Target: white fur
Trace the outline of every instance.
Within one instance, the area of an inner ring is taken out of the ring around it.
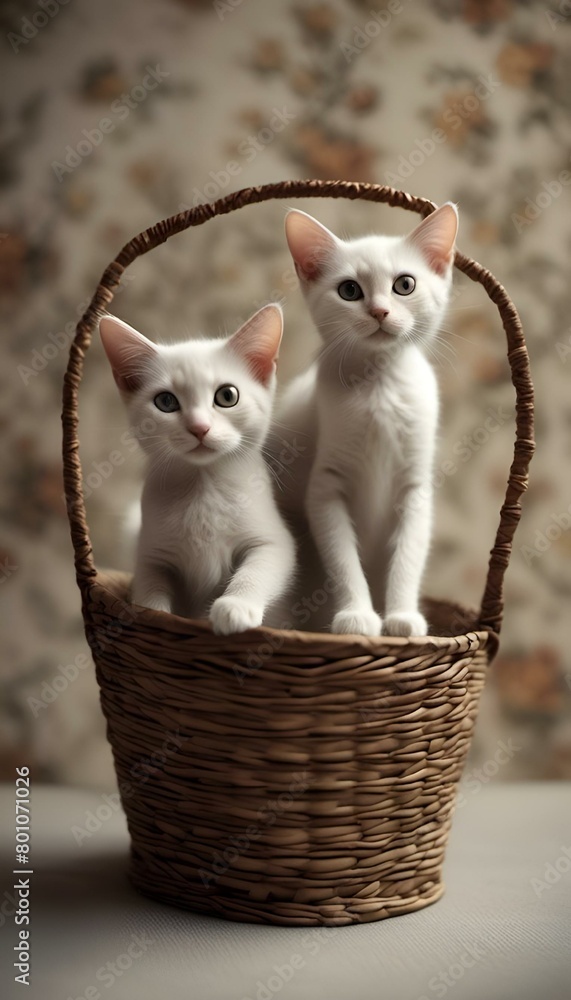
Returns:
[[[270,440],[271,453],[278,456],[284,440],[296,439],[301,456],[283,479],[283,505],[303,542],[307,568],[293,613],[301,606],[312,629],[321,626],[322,591],[332,595],[326,606],[328,623],[336,633],[424,635],[428,625],[419,610],[419,592],[431,537],[433,464],[438,415],[438,392],[434,373],[423,351],[440,326],[449,296],[457,217],[455,208],[447,204],[427,219],[407,238],[371,236],[349,241],[340,240],[305,213],[290,211],[286,223],[287,235],[305,299],[324,345],[314,365],[291,383],[278,406]],[[365,298],[346,302],[338,294],[338,285],[349,278],[359,282]],[[404,274],[414,276],[417,285],[411,295],[399,296],[392,288],[396,277]],[[306,517],[320,558],[311,558]]]
[[[215,633],[226,634],[261,625],[268,609],[278,600],[292,580],[295,557],[293,540],[275,506],[270,475],[261,452],[270,423],[275,384],[275,363],[282,332],[281,311],[273,305],[260,310],[229,340],[196,340],[173,345],[155,345],[113,316],[101,319],[101,336],[129,414],[134,433],[149,459],[142,500],[142,520],[133,585],[133,602],[149,608],[200,619],[208,613]],[[236,387],[241,395],[235,407],[222,408],[213,401],[217,388],[228,384]],[[160,411],[154,401],[158,393],[169,391],[177,397],[181,409],[167,413]]]

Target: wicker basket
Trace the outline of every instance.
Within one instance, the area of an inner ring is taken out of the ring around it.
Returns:
[[[479,613],[451,603],[427,601],[425,610],[434,632],[429,638],[372,638],[256,629],[228,638],[214,636],[208,624],[131,606],[128,577],[95,569],[85,515],[78,435],[78,395],[84,356],[99,318],[108,309],[126,266],[175,234],[246,205],[277,198],[332,197],[382,202],[426,215],[436,208],[431,202],[385,187],[358,183],[311,181],[284,182],[244,190],[169,218],[131,240],[108,267],[76,331],[65,379],[63,403],[65,491],[87,637],[93,651],[104,713],[132,843],[130,876],[137,889],[162,901],[236,920],[302,925],[361,923],[411,911],[438,900],[443,891],[441,871],[456,789],[468,749],[488,664],[496,651],[503,607],[503,583],[533,448],[533,400],[527,352],[518,315],[505,290],[486,269],[457,252],[455,266],[481,285],[498,308],[507,339],[508,356],[517,397],[515,453]]]

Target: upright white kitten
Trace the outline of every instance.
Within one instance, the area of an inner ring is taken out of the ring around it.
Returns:
[[[100,334],[118,386],[126,404],[133,430],[149,460],[142,500],[142,521],[133,587],[133,602],[146,607],[196,618],[208,616],[217,635],[238,632],[261,624],[267,610],[284,593],[293,575],[295,556],[293,541],[275,506],[270,475],[261,452],[270,424],[275,383],[276,362],[283,331],[282,313],[278,306],[263,307],[229,339],[198,340],[172,345],[154,344],[126,324],[110,316],[100,321]]]
[[[305,511],[321,561],[321,579],[308,573],[304,598],[307,607],[316,586],[333,595],[328,619],[333,632],[375,635],[425,635],[428,625],[419,610],[419,592],[431,537],[433,464],[438,414],[438,393],[434,373],[422,350],[440,326],[449,297],[458,218],[455,206],[446,203],[418,225],[408,237],[370,236],[344,242],[302,211],[291,211],[286,218],[286,235],[307,304],[324,345],[313,367],[293,381],[278,407],[271,440],[272,452],[277,456],[285,434],[305,443],[305,453],[284,479],[284,508],[295,515]]]

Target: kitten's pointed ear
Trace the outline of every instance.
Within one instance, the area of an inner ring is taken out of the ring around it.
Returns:
[[[99,331],[103,345],[111,366],[116,383],[120,391],[126,393],[133,392],[140,388],[142,380],[141,370],[144,366],[145,361],[157,356],[156,346],[141,334],[122,321],[112,316],[105,316],[100,320]]]
[[[455,241],[458,228],[458,214],[455,204],[448,202],[437,209],[420,223],[407,238],[407,242],[418,248],[433,269],[439,274],[444,275],[453,262]]]
[[[295,264],[297,274],[301,281],[311,281],[318,277],[322,271],[324,262],[337,247],[338,240],[331,232],[309,215],[299,210],[290,210],[286,216],[285,225],[286,239]]]
[[[264,386],[268,383],[275,371],[281,341],[283,333],[283,316],[281,308],[276,304],[271,304],[261,308],[248,320],[241,327],[229,340],[229,346],[245,360],[253,374]]]

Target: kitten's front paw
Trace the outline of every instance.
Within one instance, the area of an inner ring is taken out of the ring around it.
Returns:
[[[382,627],[382,621],[379,615],[373,611],[364,611],[348,609],[338,612],[335,616],[332,623],[331,630],[333,633],[344,634],[354,634],[368,636],[380,636]]]
[[[391,636],[399,636],[403,637],[418,636],[426,636],[428,628],[426,620],[419,612],[407,612],[406,611],[393,613],[387,616],[384,623],[383,634]]]
[[[209,617],[215,635],[227,635],[240,632],[261,625],[263,617],[263,609],[240,598],[232,596],[222,596],[213,603]]]

